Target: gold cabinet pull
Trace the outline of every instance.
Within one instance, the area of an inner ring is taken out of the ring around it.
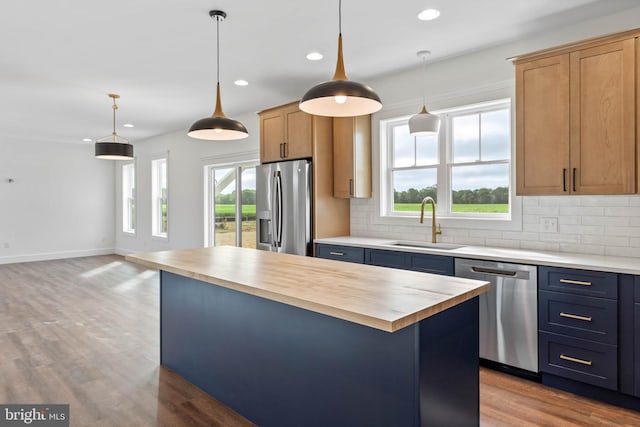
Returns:
[[[330,251],[329,253],[330,255],[339,256],[344,256],[344,253],[340,252],[338,252]]]
[[[592,284],[592,282],[579,281],[575,280],[565,279],[560,279],[559,281],[562,283],[579,285],[584,286],[591,286]]]
[[[564,317],[579,320],[590,322],[592,321],[592,317],[590,316],[584,316],[572,314],[568,313],[560,312],[559,316]]]
[[[593,365],[592,364],[592,362],[593,361],[576,358],[562,354],[560,355],[560,359],[561,359],[577,363],[589,366]]]

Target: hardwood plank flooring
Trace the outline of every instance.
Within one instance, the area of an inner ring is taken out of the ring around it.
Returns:
[[[254,425],[247,420],[169,370],[159,366],[158,273],[127,262],[120,256],[100,256],[51,261],[0,265],[0,403],[70,403],[71,426],[218,426],[241,427]],[[481,385],[481,426],[640,426],[640,413],[604,404],[483,368],[480,373]]]

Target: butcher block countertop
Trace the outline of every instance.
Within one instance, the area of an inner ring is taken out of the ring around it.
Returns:
[[[450,308],[481,294],[489,289],[488,282],[358,264],[226,246],[219,247],[144,253],[126,256],[127,260],[138,264],[188,277],[293,306],[389,332],[393,332]]]

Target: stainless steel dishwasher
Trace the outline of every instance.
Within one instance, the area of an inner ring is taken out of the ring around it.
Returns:
[[[537,281],[537,270],[534,266],[455,258],[455,276],[460,277],[487,281],[491,283],[491,289],[480,297],[480,357],[491,361],[532,372],[538,373]]]

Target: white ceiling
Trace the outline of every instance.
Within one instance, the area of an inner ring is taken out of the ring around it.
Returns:
[[[223,107],[228,116],[254,111],[301,97],[308,88],[332,76],[335,65],[338,25],[338,1],[238,0],[111,0],[101,1],[79,0],[5,0],[0,9],[0,143],[24,143],[32,141],[81,143],[82,138],[96,139],[111,133],[111,101],[106,94],[111,92],[119,93],[118,134],[133,141],[189,127],[196,120],[212,113],[215,101],[215,21],[208,16],[209,9],[222,9],[229,15],[221,25],[221,80]],[[638,0],[403,0],[393,2],[378,0],[343,0],[343,32],[346,70],[350,78],[364,83],[376,77],[420,64],[415,54],[419,50],[432,50],[431,60],[457,55],[560,26],[638,6]],[[416,13],[428,7],[437,7],[441,12],[440,19],[429,22],[418,21]],[[316,49],[325,55],[324,61],[307,61],[304,54]],[[237,87],[232,82],[239,78],[249,80],[249,86]],[[134,129],[121,128],[127,122],[136,124]]]

